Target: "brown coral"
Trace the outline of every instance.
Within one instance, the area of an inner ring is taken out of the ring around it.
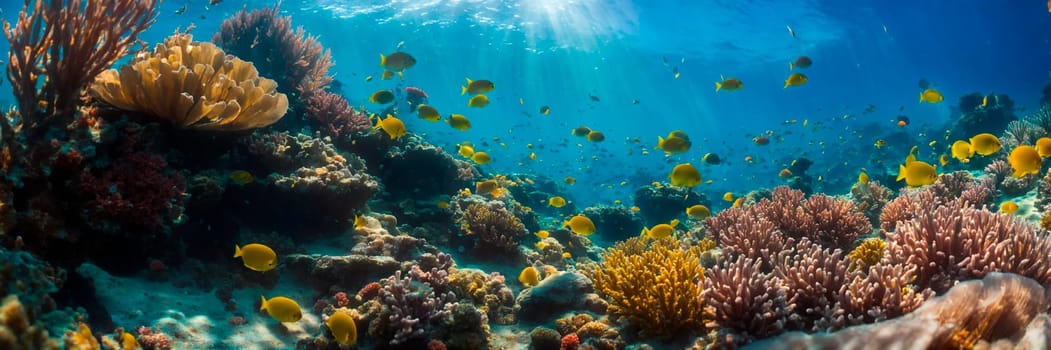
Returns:
[[[703,326],[701,301],[695,297],[701,293],[704,269],[699,262],[701,251],[700,247],[680,248],[677,240],[669,238],[654,241],[645,237],[635,237],[606,250],[602,264],[596,269],[588,272],[595,285],[595,289],[609,301],[608,313],[639,327],[641,337],[664,338],[673,336],[684,330],[697,330]],[[648,248],[643,251],[627,247],[647,244]]]
[[[120,72],[109,70],[100,74],[91,88],[93,95],[101,100],[122,110],[143,112],[172,123],[177,127],[205,130],[246,130],[267,126],[276,122],[283,117],[288,108],[288,98],[283,94],[276,92],[277,82],[260,77],[253,64],[228,55],[211,43],[193,42],[190,34],[176,33],[157,45],[152,54],[140,54],[128,64],[121,67]]]

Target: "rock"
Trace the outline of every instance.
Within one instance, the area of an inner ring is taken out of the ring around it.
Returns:
[[[345,290],[357,290],[369,282],[381,279],[391,275],[400,268],[401,264],[391,257],[383,256],[350,255],[344,256],[329,256],[296,254],[286,257],[287,268],[296,275],[309,283],[311,287],[323,293],[328,293],[331,286],[336,285]]]
[[[582,309],[586,306],[588,294],[593,292],[593,282],[582,274],[575,272],[563,272],[545,279],[536,286],[525,290],[520,293],[517,299],[518,306],[516,310],[518,319],[529,322],[546,322],[569,311]]]

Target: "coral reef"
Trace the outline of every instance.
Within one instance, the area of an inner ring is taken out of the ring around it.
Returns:
[[[879,226],[879,217],[885,205],[895,197],[895,193],[890,189],[883,185],[878,181],[871,181],[865,184],[859,183],[854,184],[851,188],[851,199],[858,211],[863,212],[873,226]]]
[[[968,172],[958,171],[953,173],[943,175],[932,185],[919,189],[906,189],[897,197],[888,203],[880,215],[880,228],[889,232],[895,230],[898,223],[908,220],[925,211],[945,205],[950,205],[974,208],[984,208],[992,202],[996,191],[995,184],[997,180],[993,175],[975,179]]]
[[[693,205],[702,204],[710,207],[711,204],[704,195],[683,187],[646,185],[636,190],[634,194],[634,204],[640,209],[639,213],[647,226],[670,222],[674,218],[682,214],[685,209]]]
[[[623,240],[638,236],[644,227],[642,218],[634,212],[629,209],[622,206],[593,206],[584,209],[582,214],[592,220],[596,227],[596,232],[602,232],[600,239],[610,242],[614,242]]]
[[[0,246],[0,294],[7,295],[18,295],[30,317],[35,317],[56,308],[55,303],[50,294],[59,290],[65,282],[67,277],[65,271],[37,258],[28,252],[22,251],[10,251]]]
[[[609,301],[608,311],[610,315],[623,320],[640,330],[639,335],[644,338],[669,338],[684,332],[699,330],[703,326],[701,301],[695,297],[700,294],[701,280],[705,272],[699,261],[702,252],[699,246],[682,249],[679,241],[669,238],[654,240],[644,237],[636,237],[620,243],[604,252],[602,262],[596,269],[588,271],[597,291]]]
[[[1008,215],[952,205],[945,205],[932,210],[919,213],[915,218],[899,223],[895,231],[887,234],[887,260],[891,263],[907,264],[917,266],[916,283],[923,288],[930,288],[937,292],[943,292],[960,280],[980,278],[991,272],[1005,272],[1016,273],[1036,280],[1043,285],[1051,284],[1051,263],[1045,257],[1051,249],[1051,239],[1037,232],[1035,228]]]
[[[729,344],[744,344],[754,339],[772,336],[782,332],[790,313],[785,287],[781,278],[761,272],[759,261],[740,255],[736,260],[706,270],[703,280],[703,290],[699,297],[704,306],[706,325],[709,329],[718,329],[722,334],[717,337]]]
[[[1008,123],[1004,129],[1004,133],[1000,138],[1003,149],[1010,150],[1020,145],[1034,145],[1037,139],[1047,135],[1047,130],[1027,120],[1014,120]]]
[[[82,173],[77,188],[83,198],[84,206],[80,216],[93,229],[103,232],[118,232],[122,230],[137,230],[149,232],[160,232],[181,218],[186,200],[186,181],[180,174],[168,168],[168,164],[162,157],[147,153],[132,153],[115,160],[113,165],[97,176],[89,172]]]
[[[278,88],[281,92],[302,98],[323,92],[332,80],[327,71],[332,65],[330,52],[323,49],[317,37],[306,34],[302,27],[293,30],[290,17],[279,16],[279,5],[250,11],[243,9],[231,17],[223,21],[218,32],[213,36],[213,42],[223,48],[231,54],[252,62],[263,75],[273,77],[279,81]]]
[[[354,133],[366,131],[372,126],[368,116],[364,112],[355,110],[343,96],[329,92],[314,93],[308,97],[304,106],[304,113],[308,121],[314,129],[322,132],[327,136],[337,139],[346,138]]]
[[[347,255],[343,256],[320,256],[293,254],[285,258],[284,263],[292,274],[305,281],[314,289],[321,292],[327,292],[331,290],[351,290],[362,287],[369,281],[376,280],[384,276],[388,276],[401,268],[401,264],[393,258],[380,256]]]
[[[975,108],[981,103],[982,95],[977,93],[960,96],[958,107],[962,115],[954,120],[951,125],[946,128],[952,131],[949,135],[951,140],[962,139],[968,139],[974,135],[992,130],[1004,130],[1009,123],[1018,119],[1014,112],[1014,103],[1007,95],[1003,94],[992,96],[990,105],[985,108]]]
[[[815,335],[792,333],[752,344],[755,348],[772,349],[825,348],[846,349],[897,348],[956,349],[961,348],[1040,348],[1046,344],[1046,334],[1051,318],[1046,314],[1048,302],[1044,288],[1033,280],[1012,274],[990,273],[984,279],[964,282],[955,286],[944,295],[928,301],[913,312],[900,318],[876,324],[852,327],[834,333]]]
[[[479,270],[473,269],[463,269],[451,268],[448,280],[450,290],[462,299],[466,298],[476,305],[480,305],[479,310],[485,312],[490,322],[501,325],[507,325],[516,323],[514,312],[515,298],[513,293],[506,285],[506,278],[497,272],[487,274]]]
[[[59,349],[59,345],[54,339],[50,339],[48,332],[43,326],[36,324],[34,319],[28,314],[16,295],[9,295],[0,302],[0,348],[15,350]]]
[[[473,202],[456,211],[456,221],[467,235],[475,242],[473,250],[478,253],[485,254],[516,252],[521,241],[528,233],[524,225],[506,206],[504,202],[495,200],[479,202]]]
[[[560,349],[561,343],[561,337],[560,333],[551,328],[547,328],[539,325],[530,332],[530,350],[556,350]]]
[[[97,98],[122,110],[140,112],[168,121],[180,128],[229,131],[248,130],[267,126],[276,122],[284,116],[288,108],[288,100],[285,95],[276,91],[277,82],[260,77],[253,64],[228,55],[211,43],[193,42],[190,34],[176,33],[157,46],[151,55],[139,55],[118,71],[111,69],[100,74],[91,88],[92,94]]]

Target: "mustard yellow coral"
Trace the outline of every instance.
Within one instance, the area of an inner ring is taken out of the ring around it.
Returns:
[[[212,43],[193,42],[191,34],[177,33],[156,46],[152,54],[139,54],[128,64],[121,67],[120,71],[109,70],[99,74],[90,91],[97,98],[122,110],[141,112],[169,121],[179,128],[232,131],[253,129],[273,124],[283,117],[288,108],[287,96],[276,91],[277,83],[273,80],[260,77],[252,63],[227,55]]]
[[[702,315],[703,306],[697,296],[701,293],[700,281],[704,271],[699,262],[702,247],[696,246],[685,249],[681,248],[678,240],[670,237],[656,240],[645,237],[636,237],[620,243],[604,252],[604,260],[599,266],[587,272],[598,290],[609,302],[609,314],[628,321],[640,328],[640,336],[650,338],[668,338],[685,329],[699,329],[703,326]]]
[[[859,268],[864,269],[880,261],[887,246],[883,240],[878,238],[872,238],[865,241],[848,254],[851,268]]]

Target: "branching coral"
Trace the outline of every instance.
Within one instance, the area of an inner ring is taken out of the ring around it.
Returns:
[[[699,297],[704,305],[706,318],[710,320],[705,326],[713,329],[722,328],[721,332],[731,332],[725,337],[729,343],[739,345],[746,343],[754,339],[767,337],[782,333],[790,311],[786,293],[786,288],[780,278],[760,272],[758,261],[740,255],[736,260],[725,263],[707,270],[703,282],[703,290]]]
[[[0,349],[51,349],[56,350],[60,347],[55,340],[49,338],[47,330],[41,325],[35,325],[33,320],[23,307],[16,295],[9,295],[0,302]]]
[[[924,288],[928,287],[938,292],[944,292],[957,281],[982,277],[990,272],[1011,272],[1035,279],[1043,285],[1051,284],[1051,261],[1045,258],[1051,250],[1051,240],[1046,235],[1040,234],[1031,226],[1008,215],[950,205],[918,214],[914,219],[900,223],[896,231],[888,234],[888,246],[887,255],[889,263],[908,264],[918,267],[917,284]]]
[[[879,262],[882,258],[886,249],[886,242],[879,238],[871,238],[864,241],[852,251],[847,256],[850,261],[851,269],[861,269],[863,270]]]
[[[781,277],[787,292],[788,303],[795,311],[788,317],[787,329],[799,329],[809,332],[820,331],[830,328],[840,310],[837,302],[849,278],[849,262],[842,258],[842,251],[825,249],[805,238],[796,247],[795,251],[782,252],[781,261],[776,268],[776,274]]]
[[[589,273],[597,291],[609,300],[609,313],[639,327],[641,337],[666,338],[678,334],[682,331],[699,330],[703,326],[701,301],[697,297],[700,293],[704,271],[699,262],[701,251],[700,247],[680,248],[677,240],[669,238],[651,241],[648,237],[635,237],[606,250],[602,264]],[[641,245],[649,245],[644,251],[627,247]]]
[[[32,4],[27,0],[14,27],[4,20],[4,32],[11,46],[7,76],[11,82],[24,121],[29,130],[35,129],[49,116],[61,115],[70,116],[79,101],[81,90],[101,73],[127,54],[139,35],[153,23],[157,0],[122,0],[112,1],[90,0],[37,0]]]
[[[843,309],[834,325],[834,329],[856,324],[877,322],[901,316],[916,309],[926,300],[933,296],[934,292],[929,289],[916,290],[912,284],[914,280],[916,268],[906,265],[877,263],[864,272],[852,274],[844,290],[839,297],[839,306]]]
[[[992,175],[975,180],[969,173],[959,171],[949,174],[943,175],[933,184],[921,189],[905,190],[896,198],[887,204],[880,216],[880,227],[885,231],[894,231],[898,223],[911,219],[921,213],[946,205],[952,205],[973,208],[984,208],[993,200],[995,191],[994,184],[996,180]]]
[[[759,261],[763,271],[770,271],[778,254],[787,248],[785,239],[770,220],[762,216],[752,215],[752,211],[741,208],[731,208],[721,212],[717,215],[707,219],[705,225],[709,228],[708,233],[723,247],[723,253],[732,256],[741,255]]]
[[[275,6],[251,11],[244,9],[222,23],[220,30],[213,36],[213,42],[222,47],[232,54],[256,63],[259,69],[263,74],[279,80],[279,91],[288,94],[295,93],[304,98],[323,91],[333,79],[326,74],[332,65],[330,52],[323,49],[317,37],[307,35],[301,26],[293,31],[290,17],[279,16],[279,4]]]
[[[139,55],[126,65],[122,66],[119,73],[115,70],[108,70],[99,75],[91,89],[94,96],[122,110],[143,112],[172,123],[179,128],[232,131],[255,129],[273,124],[283,117],[289,107],[286,95],[276,92],[277,82],[260,77],[253,64],[228,55],[211,43],[192,42],[192,35],[177,32],[157,45],[152,54]]]

